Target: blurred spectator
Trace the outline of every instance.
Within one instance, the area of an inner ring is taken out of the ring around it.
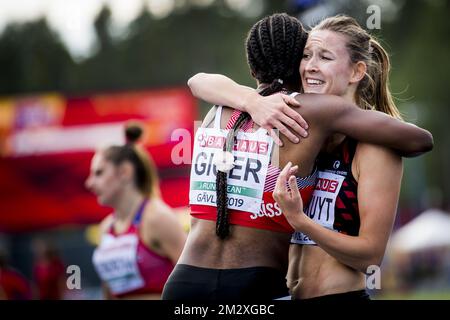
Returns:
[[[29,283],[25,277],[9,265],[6,257],[6,253],[0,249],[0,300],[30,300],[32,295],[31,292],[31,288]]]
[[[37,298],[41,300],[59,300],[63,298],[65,287],[65,268],[57,250],[50,242],[39,239],[34,241],[33,246],[35,257],[33,269],[33,275],[37,291]]]
[[[86,181],[86,187],[96,195],[99,204],[113,208],[114,212],[106,217],[100,225],[101,233],[101,240],[93,255],[93,263],[103,283],[104,295],[106,299],[160,299],[162,290],[180,255],[186,239],[186,233],[174,212],[161,198],[157,170],[149,154],[136,143],[144,132],[139,123],[130,122],[125,126],[126,144],[122,145],[113,145],[97,151],[92,160],[90,174]]]

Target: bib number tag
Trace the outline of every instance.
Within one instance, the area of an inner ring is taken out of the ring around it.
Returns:
[[[337,174],[319,171],[314,192],[311,200],[304,213],[317,223],[331,230],[334,230],[335,212],[336,200],[343,183],[345,177]],[[315,242],[306,235],[296,231],[291,238],[291,243],[306,244],[315,244]]]
[[[244,132],[238,132],[232,152],[234,158],[232,165],[224,164],[227,174],[227,208],[255,213],[259,212],[262,201],[265,181],[270,160],[273,140],[267,135],[265,130],[258,130],[254,133]],[[223,157],[223,146],[226,140],[228,130],[209,128],[199,128],[196,134],[194,142],[193,161],[191,169],[190,204],[212,206],[216,207],[216,191],[217,159],[224,159],[230,163],[229,157]]]
[[[139,271],[137,263],[137,253],[138,239],[135,235],[132,234],[116,237],[109,235],[105,235],[103,240],[94,255],[94,264],[102,280],[106,283],[113,294],[120,294],[140,288],[144,286],[144,281]]]

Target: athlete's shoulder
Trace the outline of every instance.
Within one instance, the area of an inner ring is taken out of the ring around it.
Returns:
[[[201,127],[204,128],[209,128],[213,126],[214,121],[218,106],[214,105],[209,111],[206,115],[202,122]]]
[[[356,164],[360,167],[366,164],[371,164],[375,163],[380,164],[381,167],[387,167],[392,165],[397,166],[402,164],[402,157],[393,150],[384,146],[367,143],[362,142],[358,142],[356,147],[355,156]]]
[[[175,219],[174,213],[172,209],[161,199],[155,196],[146,207],[144,211],[143,217],[143,221],[145,225],[151,227],[151,228],[156,227],[161,224],[168,220],[172,220]]]
[[[215,123],[215,118],[218,116],[222,117],[221,118],[221,127],[224,128],[228,122],[232,115],[234,111],[232,108],[224,106],[220,106],[214,105],[209,111],[205,117],[202,122],[201,127],[206,128],[213,128]],[[221,108],[221,112],[219,113],[218,114],[219,109],[217,108]]]
[[[387,147],[380,145],[363,142],[358,141],[357,143],[356,152],[361,155],[366,156],[380,156],[384,155],[387,156],[387,155],[401,158],[400,157],[395,151]]]
[[[225,106],[222,107],[221,122],[221,127],[222,129],[226,128],[226,127],[232,116],[235,110],[235,109]]]

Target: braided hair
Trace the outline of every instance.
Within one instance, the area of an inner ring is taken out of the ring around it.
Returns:
[[[253,76],[259,83],[268,85],[258,93],[266,97],[283,89],[283,84],[286,84],[298,86],[300,82],[299,67],[304,48],[307,38],[307,34],[299,20],[284,13],[278,13],[266,17],[257,22],[250,30],[245,43],[247,56],[247,61]],[[227,207],[227,173],[222,171],[217,171],[216,180],[217,211],[216,228],[216,234],[219,238],[224,239],[229,235],[229,217]],[[229,132],[225,143],[223,147],[224,152],[231,152],[236,139],[236,135],[239,130],[251,117],[248,113],[242,112],[233,127]]]

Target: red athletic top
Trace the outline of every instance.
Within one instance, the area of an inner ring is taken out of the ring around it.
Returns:
[[[31,299],[31,289],[29,284],[26,278],[12,268],[0,268],[0,299],[15,300],[27,300]]]
[[[108,286],[114,296],[119,297],[123,297],[129,295],[162,293],[164,285],[174,266],[170,259],[162,256],[150,249],[141,239],[139,235],[139,225],[146,202],[144,202],[136,215],[135,219],[126,232],[120,234],[116,234],[113,229],[112,225],[107,233],[102,237],[102,241],[94,253],[93,260],[95,266],[101,278]]]
[[[261,207],[258,214],[240,210],[228,209],[230,224],[278,232],[291,233],[294,231],[287,221],[282,213],[281,209],[273,198],[272,194],[274,190],[277,178],[282,170],[269,164],[268,171],[264,187],[263,197]],[[317,173],[315,169],[312,175],[304,178],[297,178],[297,185],[300,191],[305,208],[311,199],[315,184]],[[214,206],[200,205],[190,205],[192,216],[199,219],[210,220],[215,221],[217,217],[217,208]],[[231,130],[242,111],[235,110],[225,128]],[[253,127],[253,120],[248,120],[241,129],[246,132],[251,132]]]
[[[39,294],[39,300],[58,300],[63,298],[63,293],[61,289],[60,283],[65,277],[65,268],[63,263],[59,258],[55,258],[49,261],[38,261],[35,265],[33,269],[33,273],[36,284]]]

